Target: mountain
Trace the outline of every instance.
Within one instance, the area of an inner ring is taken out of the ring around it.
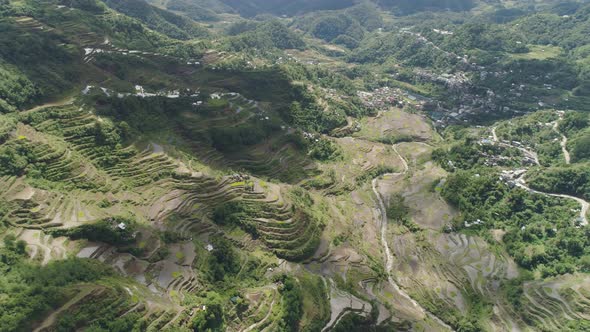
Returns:
[[[354,0],[321,0],[317,1],[309,0],[294,0],[296,1],[282,0],[273,1],[255,0],[242,1],[234,0],[219,0],[221,1],[235,10],[242,15],[247,16],[255,16],[261,13],[272,13],[278,15],[291,15],[320,10],[332,10],[346,8],[354,4]]]
[[[236,0],[198,0],[190,2],[183,0],[171,0],[167,2],[167,8],[172,10],[189,11],[189,6],[196,6],[205,10],[212,9],[217,12],[234,11],[245,17],[253,17],[259,14],[268,13],[276,15],[283,15],[292,16],[312,12],[326,10],[338,10],[351,7],[364,1],[346,0],[277,0],[273,1],[257,0],[240,1]],[[454,0],[438,1],[424,0],[418,1],[396,0],[371,0],[370,2],[377,4],[383,8],[389,10],[394,10],[398,13],[403,14],[408,14],[421,11],[438,10],[467,11],[478,5],[474,0]]]
[[[138,19],[144,23],[150,28],[173,38],[185,40],[206,35],[207,31],[192,21],[181,16],[176,15],[167,11],[151,6],[142,0],[128,0],[120,1],[108,0],[104,2],[112,8],[131,17]]]
[[[418,1],[42,0],[0,0],[0,332],[30,331],[589,331],[590,275],[590,172],[590,55],[587,35],[590,7],[586,1]]]
[[[216,14],[232,11],[231,8],[216,0],[192,1],[194,0],[171,0],[167,1],[153,0],[149,2],[154,5],[162,7],[170,11],[183,13],[193,20],[200,21],[215,21],[220,18]]]
[[[422,11],[436,10],[437,11],[444,10],[453,11],[468,11],[476,6],[477,2],[474,0],[445,0],[441,1],[429,0],[419,0],[415,1],[403,0],[377,0],[377,3],[384,8],[397,10],[403,13],[412,13]]]

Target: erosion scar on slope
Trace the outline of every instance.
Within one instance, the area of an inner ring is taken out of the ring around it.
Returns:
[[[418,302],[413,299],[405,292],[401,289],[393,279],[391,275],[391,271],[393,267],[393,256],[387,242],[387,223],[388,221],[386,207],[382,196],[377,188],[378,177],[372,180],[372,189],[377,199],[378,207],[381,216],[379,221],[381,224],[381,241],[386,257],[385,265],[389,283],[397,292],[411,303],[415,308],[434,320],[442,326],[452,331],[454,331],[451,327],[439,318],[421,306]],[[409,170],[407,162],[398,151],[394,144],[392,147],[404,165],[404,171],[400,173],[390,173],[385,175],[405,175]]]

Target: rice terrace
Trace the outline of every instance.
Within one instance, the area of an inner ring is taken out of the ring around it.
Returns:
[[[590,2],[586,0],[246,0],[0,0],[0,332],[138,331],[203,332],[228,331],[254,332],[519,331],[590,331],[590,33]]]

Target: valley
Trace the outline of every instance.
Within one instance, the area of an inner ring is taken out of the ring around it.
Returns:
[[[590,329],[590,233],[588,223],[590,204],[590,121],[588,35],[590,5],[584,1],[396,1],[56,0],[0,0],[0,275],[0,332],[25,331],[284,331],[582,331]]]

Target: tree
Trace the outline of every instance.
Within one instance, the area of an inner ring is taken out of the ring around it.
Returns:
[[[29,163],[29,156],[30,154],[29,147],[23,144],[17,144],[10,144],[0,148],[0,175],[14,175],[19,176],[24,174],[25,170]]]
[[[195,332],[200,332],[221,331],[220,327],[222,323],[223,319],[223,310],[221,304],[213,304],[205,305],[206,309],[198,311],[193,321],[193,328]]]
[[[211,255],[208,260],[208,262],[210,273],[210,278],[215,281],[221,281],[225,279],[227,275],[235,274],[239,269],[239,257],[228,240],[220,236],[219,236],[212,239],[211,243],[214,249],[211,251]]]
[[[569,112],[565,114],[563,120],[559,124],[559,128],[560,132],[565,133],[569,136],[574,132],[583,129],[587,128],[590,120],[588,114],[585,112]]]
[[[590,133],[588,133],[580,137],[573,142],[573,149],[572,153],[575,160],[578,161],[585,159],[590,158]]]
[[[102,13],[106,8],[102,3],[96,0],[62,0],[63,4],[73,8],[77,8],[83,10],[95,13]]]
[[[221,304],[222,302],[220,297],[217,293],[209,292],[205,301],[202,307],[199,308],[192,321],[192,327],[195,332],[209,332],[222,331],[223,323],[223,308]]]
[[[390,199],[388,208],[387,209],[387,217],[394,221],[401,222],[407,219],[409,215],[410,209],[405,203],[405,199],[400,193],[392,195]]]
[[[290,276],[283,276],[283,285],[281,292],[283,299],[283,316],[282,327],[287,331],[297,331],[299,328],[299,323],[303,314],[303,298],[299,284],[297,280]]]

